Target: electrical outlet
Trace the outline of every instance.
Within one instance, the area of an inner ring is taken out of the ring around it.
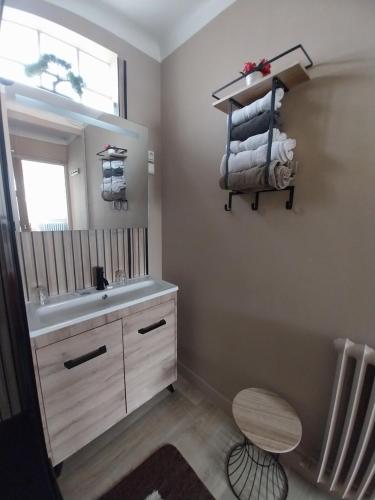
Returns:
[[[152,150],[148,151],[148,162],[150,163],[154,163],[154,151],[150,151]]]

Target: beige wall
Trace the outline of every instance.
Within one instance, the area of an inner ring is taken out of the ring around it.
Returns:
[[[128,109],[128,119],[149,128],[149,148],[155,150],[156,164],[155,169],[157,174],[153,177],[149,175],[149,238],[150,272],[157,277],[161,275],[161,167],[160,158],[161,154],[160,113],[160,97],[161,65],[156,61],[114,35],[94,24],[61,8],[56,7],[41,0],[6,0],[5,4],[11,6],[23,9],[51,20],[77,32],[116,52],[119,56],[127,61]]]
[[[304,426],[303,448],[310,453],[318,455],[329,401],[335,361],[331,340],[337,337],[349,337],[355,341],[375,345],[375,233],[374,228],[375,186],[375,3],[371,0],[289,0],[282,2],[267,0],[239,0],[162,63],[163,156],[163,261],[165,278],[179,285],[179,355],[181,361],[230,400],[243,387],[260,386],[275,390],[290,400],[300,413]],[[250,211],[249,198],[234,199],[234,213],[228,214],[222,209],[228,195],[218,188],[218,166],[225,147],[226,115],[211,108],[213,90],[236,76],[245,61],[271,57],[301,41],[317,64],[311,71],[312,81],[292,91],[285,99],[282,110],[286,132],[297,139],[297,158],[300,165],[293,212],[284,210],[286,193],[261,195],[259,213]]]

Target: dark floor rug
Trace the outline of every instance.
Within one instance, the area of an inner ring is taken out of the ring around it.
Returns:
[[[155,492],[157,492],[163,500],[214,500],[214,498],[210,493],[178,450],[173,446],[168,444],[158,450],[107,493],[100,498],[100,500],[144,500]]]

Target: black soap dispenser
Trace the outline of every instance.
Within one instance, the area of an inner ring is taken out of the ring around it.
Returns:
[[[97,268],[96,266],[96,290],[105,290],[105,289],[108,285],[109,284],[107,280],[104,276],[104,271],[103,267],[98,266]]]

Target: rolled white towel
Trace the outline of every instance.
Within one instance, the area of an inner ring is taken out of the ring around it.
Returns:
[[[228,164],[228,171],[232,173],[242,171],[257,166],[264,165],[267,161],[267,151],[268,145],[266,144],[255,150],[244,151],[237,154],[230,154]],[[276,141],[272,143],[271,152],[271,161],[278,161],[285,162],[293,159],[293,150],[296,145],[296,141],[293,139],[288,139],[284,141]],[[220,167],[220,171],[221,175],[225,175],[226,155],[224,155]]]
[[[236,110],[232,113],[232,125],[234,126],[239,125],[262,112],[266,111],[271,109],[272,91],[269,91],[265,96],[240,109]],[[277,88],[275,94],[275,105],[274,109],[276,110],[280,108],[282,104],[281,102],[285,93],[283,88]]]
[[[250,137],[244,141],[231,141],[230,145],[230,149],[231,153],[237,154],[237,153],[250,150],[255,150],[261,146],[268,143],[269,130],[264,133],[256,135]],[[282,141],[287,139],[287,135],[276,128],[273,128],[273,141]]]
[[[110,186],[111,185],[124,185],[126,184],[125,180],[123,176],[119,176],[117,177],[111,176],[113,177],[103,178],[103,184],[106,185]]]
[[[120,178],[108,178],[104,178],[103,181],[102,188],[102,192],[106,192],[119,193],[126,188],[126,183],[124,179],[120,177]]]
[[[104,170],[115,169],[120,168],[124,168],[124,160],[113,160],[111,161],[104,161],[102,162],[102,166]]]
[[[271,157],[272,160],[278,160],[286,162],[292,160],[294,155],[293,150],[296,146],[296,139],[288,139],[283,141],[276,141],[272,144]]]

